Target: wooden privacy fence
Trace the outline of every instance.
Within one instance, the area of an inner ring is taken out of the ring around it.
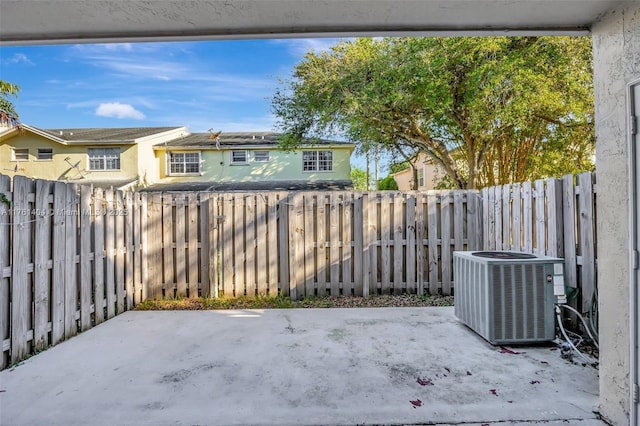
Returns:
[[[583,175],[496,187],[475,191],[381,192],[152,193],[132,193],[19,177],[0,176],[0,341],[2,345],[0,368],[105,321],[147,299],[205,296],[218,297],[285,295],[295,298],[318,295],[356,295],[418,293],[454,294],[453,250],[523,250],[565,258],[567,284],[581,290],[583,312],[587,307],[594,290],[595,270],[594,195],[593,174]]]
[[[483,234],[485,238],[483,246],[484,250],[514,250],[565,258],[565,285],[576,290],[579,297],[575,304],[583,312],[588,312],[596,287],[596,197],[595,174],[583,173],[576,176],[568,174],[560,179],[549,179],[484,188],[481,192],[484,216],[483,222],[484,226]]]
[[[480,221],[476,210],[480,204],[477,192],[454,191],[439,194],[433,193],[277,192],[259,194],[247,193],[150,193],[140,201],[146,208],[145,217],[149,235],[155,235],[142,250],[147,261],[148,277],[141,282],[142,298],[168,298],[204,295],[232,297],[282,294],[294,298],[322,295],[354,295],[438,292],[451,295],[453,281],[451,263],[452,251],[479,248],[482,242]]]

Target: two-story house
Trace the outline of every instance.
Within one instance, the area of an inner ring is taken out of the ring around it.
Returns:
[[[8,175],[23,175],[36,178],[129,189],[166,190],[280,190],[303,189],[350,189],[350,159],[354,144],[327,140],[314,140],[293,151],[282,150],[278,143],[278,133],[192,133],[185,127],[136,128],[50,129],[46,130],[23,124],[18,127],[0,127],[0,173]]]
[[[154,146],[154,153],[160,164],[159,181],[148,189],[179,190],[188,189],[233,190],[347,189],[351,187],[350,174],[350,158],[355,146],[350,143],[327,140],[315,140],[290,151],[283,150],[279,147],[278,134],[269,132],[249,133],[222,133],[218,136],[207,133],[196,133]]]

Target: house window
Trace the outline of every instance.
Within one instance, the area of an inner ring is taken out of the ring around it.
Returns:
[[[417,170],[418,186],[419,188],[424,186],[424,170],[425,169],[421,168]]]
[[[29,159],[29,150],[26,148],[20,149],[17,148],[13,149],[13,161],[28,161]]]
[[[37,159],[40,160],[52,160],[53,158],[53,152],[52,148],[38,148],[37,153]]]
[[[247,151],[245,150],[233,150],[235,151],[231,151],[231,164],[247,164],[248,162],[248,158]]]
[[[89,164],[89,170],[99,171],[114,170],[120,170],[120,148],[88,148]]]
[[[257,162],[269,162],[270,160],[269,151],[255,151],[254,154],[254,161]]]
[[[303,151],[303,171],[318,171],[322,172],[327,171],[333,171],[333,160],[332,151]]]
[[[200,152],[179,153],[171,152],[169,155],[169,174],[200,174]]]

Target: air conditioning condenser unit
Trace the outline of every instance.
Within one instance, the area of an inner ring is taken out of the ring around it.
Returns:
[[[550,341],[555,338],[555,319],[554,304],[566,302],[564,287],[564,263],[563,259],[510,251],[454,251],[454,311],[456,317],[493,345],[510,344],[523,344]]]

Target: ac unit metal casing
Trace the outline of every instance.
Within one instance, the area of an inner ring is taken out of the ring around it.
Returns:
[[[521,344],[550,341],[555,338],[554,304],[564,298],[563,259],[533,255],[517,252],[469,252],[455,251],[454,258],[455,300],[454,305],[455,316],[490,343],[495,345],[508,344]]]

